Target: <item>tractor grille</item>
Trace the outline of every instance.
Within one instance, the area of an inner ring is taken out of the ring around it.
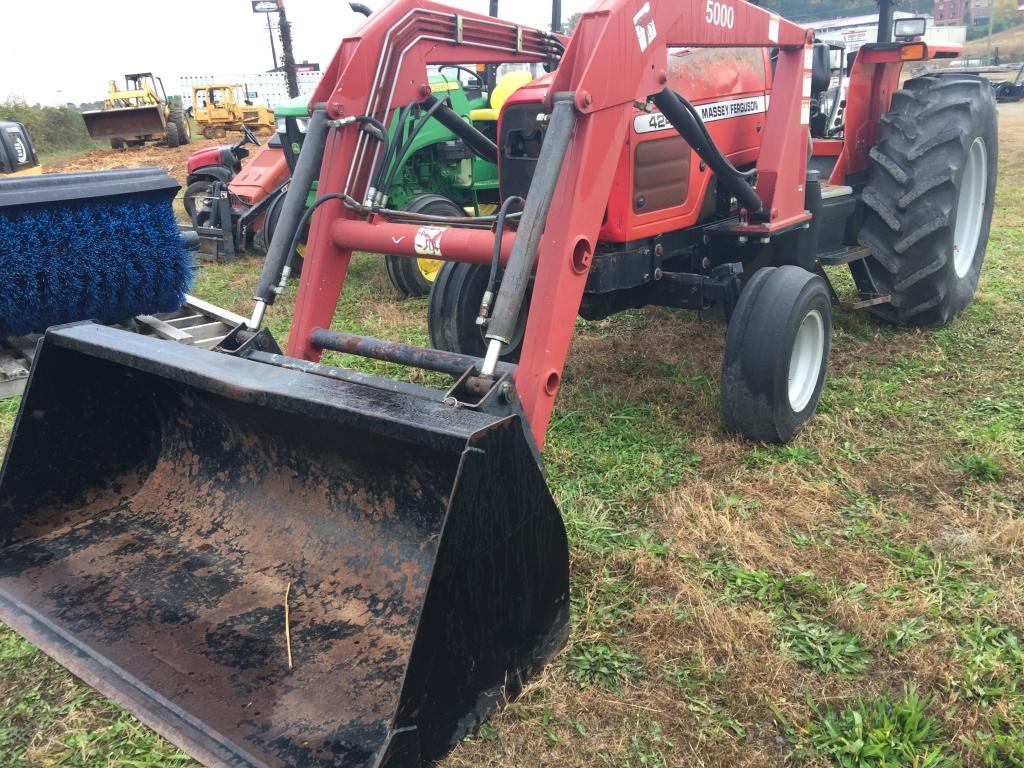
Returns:
[[[547,126],[536,119],[544,113],[542,104],[536,103],[506,106],[502,113],[501,132],[499,149],[500,179],[500,190],[502,199],[514,194],[525,198],[530,186]]]

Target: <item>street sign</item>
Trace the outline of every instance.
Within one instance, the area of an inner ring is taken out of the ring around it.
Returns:
[[[279,10],[278,5],[276,0],[251,0],[252,10],[253,13],[267,13],[276,12]]]

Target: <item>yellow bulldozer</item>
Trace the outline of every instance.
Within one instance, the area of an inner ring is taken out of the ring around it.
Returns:
[[[108,140],[112,148],[122,149],[128,146],[140,146],[148,142],[165,143],[169,148],[191,143],[191,126],[179,103],[175,105],[168,99],[161,80],[150,72],[125,74],[125,89],[121,89],[115,80],[109,81],[108,92],[101,109],[82,113],[89,135],[95,139]]]
[[[248,126],[254,133],[268,135],[275,133],[275,121],[273,111],[263,106],[254,105],[249,101],[247,88],[236,84],[214,84],[193,87],[192,99],[193,115],[197,127],[206,139],[223,138],[228,131],[242,131],[242,125]],[[240,102],[238,96],[240,91],[243,97]]]

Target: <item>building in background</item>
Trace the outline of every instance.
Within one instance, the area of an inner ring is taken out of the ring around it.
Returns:
[[[863,44],[877,40],[878,13],[859,16],[809,22],[803,25],[815,30],[816,34],[825,39],[840,40],[845,43],[847,52],[854,52]],[[929,18],[924,41],[936,44],[964,43],[966,35],[966,29],[960,21],[954,26],[950,25],[938,26]],[[894,11],[894,19],[919,17],[921,15],[904,11]],[[987,0],[936,0],[935,5],[937,10],[941,3],[954,2],[964,4],[979,1],[983,2]]]
[[[936,25],[940,26],[949,25],[974,25],[987,24],[989,19],[993,12],[994,0],[934,0],[934,16]]]

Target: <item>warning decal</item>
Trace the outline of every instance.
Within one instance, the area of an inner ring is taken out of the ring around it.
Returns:
[[[423,256],[428,256],[437,258],[442,256],[441,239],[446,229],[438,227],[420,227],[417,231],[414,240],[414,249],[417,254]]]

